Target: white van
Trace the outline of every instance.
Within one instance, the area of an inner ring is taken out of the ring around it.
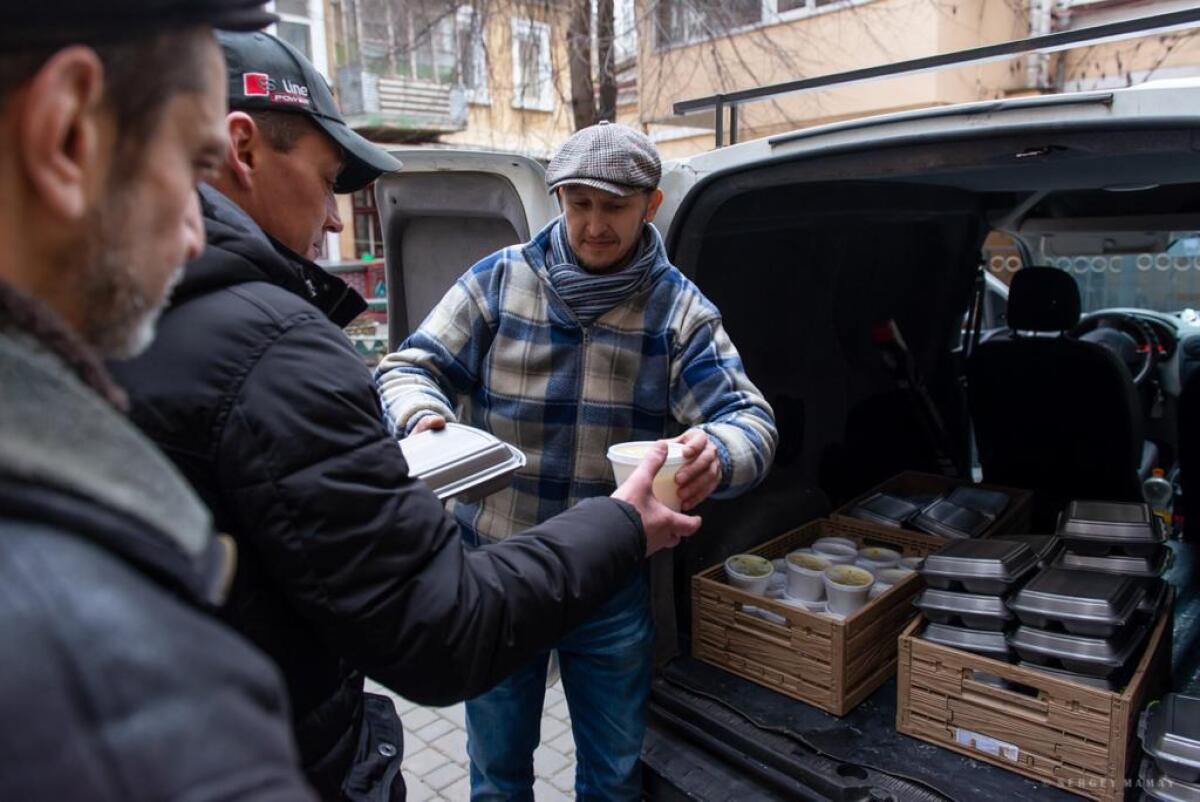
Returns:
[[[1184,501],[1200,494],[1185,477],[1200,448],[1200,394],[1191,389],[1200,372],[1200,213],[1200,83],[1175,82],[1130,89],[985,102],[850,121],[738,144],[665,165],[662,187],[667,198],[656,220],[674,263],[716,303],[751,375],[777,412],[781,441],[772,475],[743,499],[706,505],[704,532],[674,553],[673,586],[658,597],[659,626],[679,654],[659,672],[644,757],[648,799],[1046,800],[1076,797],[897,734],[894,680],[841,720],[689,658],[690,576],[728,556],[787,531],[903,469],[937,471],[940,447],[962,473],[981,469],[984,480],[1041,490],[1051,497],[1110,481],[1113,495],[1134,495],[1153,466],[1177,474]],[[377,185],[387,257],[391,347],[395,347],[469,265],[500,247],[526,240],[558,213],[539,163],[511,155],[403,149],[404,170]],[[1009,280],[1031,266],[1049,266],[1075,280],[1083,312],[1069,326],[1057,301],[1023,298],[1019,324],[1038,316],[1060,325],[1051,331],[1009,330],[1005,315]],[[946,444],[931,443],[918,419],[922,412],[883,364],[870,332],[882,320],[897,323],[946,431]],[[1195,660],[1197,603],[1189,551],[1181,546],[1174,571],[1179,583],[1178,620],[1194,624],[1175,633],[1177,660]],[[1064,340],[1090,339],[1115,378],[1103,386],[1071,381],[1074,363]],[[1048,362],[981,359],[989,347],[1065,348]],[[976,303],[982,304],[986,337],[963,325]],[[1177,687],[1186,688],[1194,662],[1176,668]],[[992,262],[995,242],[1004,242],[1009,255]],[[1021,453],[1036,453],[1040,466],[1021,465]]]

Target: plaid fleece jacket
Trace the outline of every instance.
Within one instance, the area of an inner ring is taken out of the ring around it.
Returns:
[[[771,408],[746,375],[739,354],[723,328],[718,309],[669,262],[657,231],[653,237],[657,253],[648,287],[583,328],[551,286],[547,266],[554,221],[526,244],[506,248],[480,261],[463,275],[413,334],[378,366],[376,377],[389,427],[398,435],[409,433],[421,416],[436,413],[488,431],[521,449],[529,459],[510,487],[477,503],[454,508],[461,525],[494,541],[536,525],[585,498],[612,493],[614,482],[606,454],[613,443],[669,437],[699,426],[716,443],[724,475],[715,497],[731,497],[750,489],[767,474],[778,437]]]

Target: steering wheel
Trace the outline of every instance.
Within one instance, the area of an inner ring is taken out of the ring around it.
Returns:
[[[1079,322],[1068,334],[1075,338],[1096,343],[1113,352],[1128,369],[1135,385],[1140,387],[1150,376],[1157,362],[1158,347],[1157,338],[1150,327],[1133,315],[1115,312],[1100,312],[1084,315]]]

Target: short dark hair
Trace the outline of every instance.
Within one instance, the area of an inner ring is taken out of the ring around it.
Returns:
[[[198,92],[205,89],[204,44],[213,38],[208,27],[196,27],[140,39],[89,45],[95,50],[105,70],[105,103],[112,110],[117,123],[119,155],[124,156],[135,154],[140,144],[153,133],[160,121],[164,108],[174,95],[184,92]],[[0,113],[16,89],[32,78],[43,65],[66,45],[54,45],[21,50],[0,55]]]
[[[294,149],[300,140],[309,133],[320,130],[312,120],[304,114],[267,110],[249,110],[245,112],[255,121],[258,129],[272,149],[281,153],[287,153]]]

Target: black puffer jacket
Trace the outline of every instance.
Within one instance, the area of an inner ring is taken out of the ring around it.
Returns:
[[[208,187],[201,194],[210,245],[189,268],[148,354],[113,369],[131,395],[133,418],[180,466],[213,510],[218,529],[235,535],[242,560],[228,611],[232,622],[280,663],[288,683],[302,757],[310,779],[325,797],[378,798],[385,767],[361,762],[372,755],[362,730],[364,672],[419,704],[447,704],[482,692],[561,637],[625,582],[642,560],[646,542],[635,510],[611,499],[591,500],[536,529],[538,535],[475,551],[464,549],[453,519],[423,485],[409,478],[400,448],[386,431],[370,373],[340,328],[363,308],[363,301],[340,281],[270,240],[238,207]],[[352,767],[365,776],[343,784]]]
[[[257,650],[218,619],[212,607],[229,573],[226,553],[211,536],[209,515],[168,460],[72,369],[59,353],[0,324],[0,799],[16,802],[232,802],[290,802],[314,798],[305,786],[289,724],[286,693],[277,669]]]

